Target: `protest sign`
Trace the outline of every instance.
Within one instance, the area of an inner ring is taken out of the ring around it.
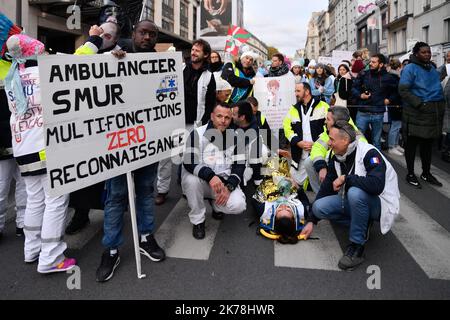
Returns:
[[[265,78],[259,77],[255,78],[256,82],[254,86],[254,96],[259,102],[259,109],[266,117],[271,129],[279,129],[283,127],[283,120],[292,105],[296,104],[295,91],[295,78],[290,74],[280,77],[275,77]]]
[[[332,64],[336,67],[343,63],[341,62],[344,60],[351,61],[353,57],[353,52],[351,51],[333,50],[332,55],[333,62]]]
[[[318,63],[322,63],[322,64],[326,65],[330,64],[333,65],[333,59],[332,57],[328,57],[320,56],[318,59]]]
[[[111,55],[73,56],[46,56],[38,57],[45,128],[47,167],[51,195],[55,196],[68,193],[96,183],[143,167],[169,157],[182,151],[187,134],[184,130],[185,123],[184,106],[184,91],[181,53],[177,52],[168,53],[150,53],[128,54],[125,59],[120,60]]]

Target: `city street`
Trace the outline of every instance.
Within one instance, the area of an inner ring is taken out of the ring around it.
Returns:
[[[378,223],[374,225],[366,249],[366,262],[353,272],[342,272],[337,267],[337,262],[347,244],[347,231],[322,221],[312,235],[320,239],[300,242],[295,245],[281,245],[256,234],[256,225],[252,208],[238,216],[227,216],[220,222],[207,216],[206,226],[207,236],[204,240],[196,240],[191,236],[192,229],[187,216],[188,207],[174,176],[170,195],[167,202],[156,210],[157,237],[168,256],[163,263],[154,263],[142,255],[142,268],[147,277],[141,280],[137,279],[129,215],[126,220],[125,233],[126,244],[121,249],[121,264],[110,281],[102,284],[95,282],[95,271],[98,266],[103,249],[101,245],[102,229],[102,211],[91,212],[91,225],[79,235],[65,237],[71,247],[67,254],[76,258],[81,269],[81,289],[68,290],[67,285],[70,274],[63,273],[44,276],[36,272],[37,265],[28,265],[23,262],[23,238],[17,238],[14,233],[15,227],[10,217],[0,248],[0,290],[3,299],[173,299],[216,300],[229,299],[296,299],[450,299],[450,166],[435,156],[433,172],[445,185],[441,188],[435,188],[425,184],[423,190],[415,190],[404,182],[405,172],[403,158],[391,159],[399,177],[399,185],[401,193],[401,217],[387,235],[381,236]],[[381,274],[380,289],[369,290],[367,284],[369,278],[373,273],[371,266],[378,266]]]

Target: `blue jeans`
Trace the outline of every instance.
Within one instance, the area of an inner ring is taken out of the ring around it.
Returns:
[[[367,130],[370,123],[372,132],[372,144],[379,150],[381,150],[381,138],[383,123],[384,113],[376,114],[371,114],[359,111],[358,110],[356,121],[356,125],[360,131],[364,134]]]
[[[102,242],[105,248],[115,249],[123,244],[122,230],[123,226],[123,217],[124,213],[127,209],[128,201],[128,192],[126,175],[122,175],[106,181],[106,191],[107,193],[104,212],[104,234]],[[136,209],[138,230],[140,235],[152,234],[154,227],[154,182],[157,176],[158,162],[157,163],[141,168],[133,172],[135,185],[136,199]]]
[[[314,202],[312,209],[312,212],[315,217],[322,220],[329,220],[350,226],[350,241],[354,243],[363,245],[366,241],[366,236],[369,220],[375,220],[379,221],[381,214],[381,204],[378,196],[370,195],[359,188],[351,187],[348,191],[344,199],[344,203],[341,195],[335,195],[322,198]]]
[[[400,120],[395,120],[391,121],[391,126],[389,131],[388,140],[388,144],[389,148],[392,148],[398,145],[399,138],[399,134],[402,127],[402,121]]]

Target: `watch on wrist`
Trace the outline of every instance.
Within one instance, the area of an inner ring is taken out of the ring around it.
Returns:
[[[229,191],[232,192],[236,189],[236,187],[229,183],[227,183],[226,186]]]

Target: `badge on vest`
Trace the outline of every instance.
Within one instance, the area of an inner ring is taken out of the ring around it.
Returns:
[[[370,163],[373,165],[377,165],[381,163],[380,159],[377,157],[373,157],[372,159],[371,157]]]

